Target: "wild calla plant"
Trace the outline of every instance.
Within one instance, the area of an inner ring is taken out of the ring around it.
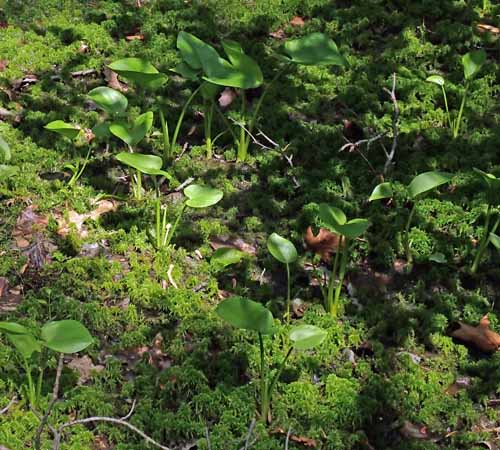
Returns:
[[[297,250],[292,242],[287,239],[282,237],[276,233],[272,233],[268,239],[267,246],[269,251],[273,257],[286,266],[287,278],[287,299],[285,316],[288,323],[290,322],[291,312],[291,288],[290,265],[297,260],[298,256]]]
[[[418,201],[423,196],[438,187],[451,181],[453,175],[448,173],[442,172],[432,171],[417,175],[406,188],[408,200],[412,201],[413,205],[406,223],[403,236],[403,243],[409,270],[412,266],[413,256],[411,250],[411,243],[409,237],[411,223],[413,219]],[[386,182],[376,186],[368,200],[374,201],[393,197],[392,183]]]
[[[319,217],[325,227],[334,233],[338,234],[339,238],[333,266],[327,291],[323,293],[325,298],[325,308],[332,316],[336,317],[343,312],[343,306],[340,296],[346,271],[348,259],[353,241],[363,234],[370,226],[370,222],[366,219],[357,218],[348,221],[344,212],[338,208],[323,203],[319,205]]]
[[[470,87],[471,82],[480,71],[486,60],[486,54],[484,50],[470,51],[462,57],[462,63],[464,74],[464,89],[459,111],[457,116],[453,119],[449,109],[447,96],[445,88],[445,79],[439,75],[432,75],[427,78],[426,81],[437,85],[441,88],[447,117],[448,124],[451,130],[454,139],[458,137],[463,119],[463,113]]]
[[[232,297],[220,303],[216,309],[217,315],[236,328],[257,332],[260,352],[260,402],[259,415],[262,422],[267,422],[271,405],[272,395],[277,382],[293,350],[303,351],[312,349],[320,345],[326,338],[327,332],[318,327],[310,325],[299,325],[291,328],[289,336],[291,344],[281,363],[271,376],[270,368],[266,366],[265,357],[264,335],[272,335],[274,331],[274,320],[271,312],[261,304],[242,297]]]
[[[79,126],[59,120],[55,120],[47,124],[44,128],[52,132],[54,132],[67,138],[74,141],[75,140],[82,135],[82,130]],[[76,165],[71,164],[67,164],[64,166],[72,171],[72,176],[68,183],[69,186],[72,186],[79,180],[88,164],[90,159],[91,149],[90,144],[83,163],[77,162]]]
[[[169,245],[180,222],[182,216],[187,207],[198,209],[210,207],[218,203],[223,197],[223,192],[217,189],[208,186],[192,184],[186,187],[183,192],[187,199],[184,201],[174,224],[169,231],[165,241],[165,246]]]
[[[26,398],[31,405],[36,408],[39,403],[43,378],[46,362],[46,356],[44,349],[51,350],[58,353],[69,354],[80,352],[92,344],[93,340],[88,330],[79,322],[74,320],[51,321],[44,325],[39,332],[28,328],[15,322],[0,322],[0,333],[4,334],[19,354],[27,376],[27,384],[23,389]],[[37,383],[34,382],[32,372],[33,366],[31,360],[34,353],[39,353],[39,358],[38,365],[39,375]]]
[[[476,168],[472,169],[480,176],[487,188],[487,200],[488,204],[486,212],[486,216],[483,235],[480,241],[471,269],[471,273],[475,274],[477,271],[480,263],[489,244],[490,243],[500,250],[500,237],[495,233],[500,224],[500,214],[496,208],[500,203],[500,178],[496,177],[492,174],[488,173]],[[495,212],[498,216],[494,223],[491,222]]]

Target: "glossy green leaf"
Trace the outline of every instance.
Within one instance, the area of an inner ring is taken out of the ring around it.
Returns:
[[[199,70],[203,69],[204,61],[206,65],[210,61],[220,58],[218,52],[211,46],[190,33],[182,31],[178,33],[177,42],[177,46],[185,63],[191,68],[195,70]]]
[[[102,139],[107,138],[109,138],[111,135],[109,128],[110,127],[110,123],[106,122],[98,122],[92,129],[93,134],[98,138]]]
[[[492,232],[490,232],[489,237],[490,242],[496,247],[496,249],[500,250],[500,236]]]
[[[385,182],[376,186],[372,192],[369,198],[369,202],[382,199],[391,198],[393,195],[392,184],[389,182]]]
[[[86,327],[79,322],[74,320],[63,320],[59,321],[49,322],[43,326],[41,333],[42,338],[46,347],[57,352],[70,354],[78,352],[83,350],[93,343],[93,339]]]
[[[11,154],[10,147],[6,141],[0,136],[0,160],[4,162],[8,162],[11,158]]]
[[[221,302],[217,307],[215,311],[220,317],[232,325],[237,328],[251,330],[259,332],[263,334],[271,334],[273,331],[273,317],[271,312],[261,304],[241,297],[231,297]]]
[[[219,202],[223,197],[223,192],[217,189],[206,186],[200,185],[190,185],[184,189],[184,195],[189,198],[186,202],[186,205],[193,208],[202,208],[211,206]]]
[[[332,230],[339,225],[345,224],[347,220],[346,216],[343,211],[338,208],[329,205],[324,203],[319,205],[319,217],[324,223],[328,227]]]
[[[116,155],[116,159],[121,162],[145,174],[157,176],[156,175],[171,177],[168,173],[162,170],[161,170],[163,163],[162,158],[155,155],[144,154],[125,152],[121,152]]]
[[[282,237],[276,233],[272,233],[269,237],[267,241],[267,246],[269,251],[275,259],[285,264],[289,264],[295,261],[298,256],[297,251],[293,243],[287,239]]]
[[[245,255],[242,251],[233,248],[227,247],[221,247],[215,251],[211,258],[211,262],[219,265],[223,267],[226,267],[230,265],[239,263],[243,259]]]
[[[335,65],[347,67],[348,63],[345,57],[339,51],[335,42],[325,35],[321,33],[313,33],[304,37],[286,42],[284,48],[286,53],[289,57],[291,62],[307,65]]]
[[[311,325],[301,325],[293,327],[290,333],[290,338],[293,343],[293,347],[298,350],[308,350],[314,348],[318,346],[324,341],[327,336],[327,332],[319,327]]]
[[[72,139],[76,138],[80,134],[81,129],[72,124],[65,122],[61,120],[57,120],[49,123],[43,127],[46,129]]]
[[[219,86],[209,82],[206,81],[202,83],[200,91],[202,95],[205,100],[213,100],[216,96],[221,90],[222,88]]]
[[[408,187],[408,191],[410,198],[414,199],[418,196],[431,190],[439,186],[448,182],[452,179],[453,175],[448,173],[440,172],[426,172],[416,176],[411,182]]]
[[[89,92],[88,95],[97,106],[108,113],[113,115],[116,114],[121,114],[125,112],[127,108],[128,104],[128,100],[123,94],[116,90],[112,89],[108,87],[97,87]]]
[[[337,228],[337,232],[342,235],[346,237],[351,239],[355,239],[364,234],[371,224],[370,224],[369,220],[360,218],[356,218],[349,221],[343,225],[339,225]]]
[[[174,72],[180,75],[187,80],[193,81],[197,81],[198,80],[200,75],[200,71],[194,69],[186,63],[184,62],[178,64],[174,69],[170,69]]]
[[[1,331],[12,334],[30,334],[30,331],[25,327],[17,323],[13,322],[0,322],[0,331]]]
[[[147,134],[150,130],[153,124],[153,112],[149,111],[137,117],[131,128],[126,123],[118,122],[111,124],[109,128],[110,132],[127,144],[133,147],[137,145]]]
[[[16,175],[20,169],[16,166],[6,165],[0,164],[0,180],[4,180]]]
[[[431,75],[425,80],[428,82],[430,82],[440,86],[444,86],[445,82],[444,78],[442,76],[438,75]]]
[[[329,230],[351,239],[355,239],[364,233],[371,224],[368,220],[359,218],[348,221],[343,211],[335,207],[323,203],[319,205],[319,216],[322,221]]]
[[[429,261],[430,261],[441,264],[445,264],[447,261],[445,255],[441,253],[437,252],[438,253],[434,253],[429,256]]]
[[[486,60],[486,55],[485,51],[481,49],[482,50],[473,51],[466,54],[462,57],[462,63],[464,71],[464,76],[466,80],[470,80],[480,71]]]
[[[159,72],[149,61],[139,58],[125,58],[114,62],[108,66],[112,70],[125,79],[133,81],[143,87],[150,88],[157,88],[164,84],[167,78],[165,74]]]
[[[9,340],[16,349],[25,359],[29,359],[34,352],[41,352],[41,343],[33,335],[29,334],[16,334],[6,333],[6,335]]]

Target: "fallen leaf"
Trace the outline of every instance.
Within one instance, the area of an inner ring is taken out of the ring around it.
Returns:
[[[400,429],[400,433],[406,438],[426,440],[430,438],[427,427],[421,425],[417,425],[412,423],[406,420],[403,425]]]
[[[30,205],[23,210],[17,219],[12,234],[17,248],[22,249],[29,247],[34,234],[42,231],[47,227],[48,221],[47,217],[41,215],[36,212],[37,206],[35,205]]]
[[[221,108],[227,108],[233,101],[236,97],[236,93],[233,89],[229,88],[226,87],[221,93],[219,97],[218,102]]]
[[[490,33],[495,35],[500,36],[500,28],[498,28],[494,26],[486,24],[481,24],[481,23],[476,25],[476,29],[481,33]]]
[[[113,72],[109,68],[105,68],[104,72],[107,83],[109,87],[119,91],[122,92],[127,92],[129,87],[119,81],[117,73]]]
[[[74,370],[79,373],[78,385],[82,385],[86,383],[91,377],[93,372],[99,372],[104,370],[104,366],[100,365],[94,365],[91,358],[87,355],[80,358],[78,357],[72,359],[67,365],[70,368]]]
[[[127,41],[141,40],[142,42],[145,38],[146,37],[142,34],[135,34],[133,35],[127,35],[126,38]]]
[[[17,310],[18,305],[22,302],[23,297],[22,294],[22,290],[21,286],[17,286],[9,289],[5,292],[3,297],[4,298],[0,297],[0,313],[10,313]]]
[[[315,448],[317,447],[317,443],[314,439],[296,435],[292,434],[290,434],[289,439],[293,442],[297,443],[309,448]],[[280,427],[270,431],[270,435],[277,434],[285,436],[289,433]]]
[[[210,242],[211,247],[215,250],[222,247],[228,247],[242,251],[253,256],[256,254],[256,248],[252,245],[247,243],[238,237],[220,236],[222,237],[213,238]]]
[[[297,27],[303,27],[305,26],[305,22],[303,18],[299,16],[294,16],[290,21],[290,25]]]
[[[88,53],[90,50],[90,48],[88,44],[84,42],[81,42],[79,47],[78,52],[82,54]]]
[[[110,444],[108,439],[106,436],[102,435],[97,435],[93,440],[91,450],[111,450],[115,447]]]
[[[0,277],[0,299],[7,293],[8,285],[9,287],[8,279],[4,277]]]
[[[67,213],[67,218],[60,214],[56,215],[56,219],[58,224],[58,228],[57,233],[61,236],[67,236],[72,228],[75,227],[78,235],[83,238],[87,236],[88,232],[84,226],[84,222],[87,220],[96,220],[103,214],[116,210],[118,204],[116,202],[108,200],[101,200],[95,203],[97,207],[89,213],[80,214],[72,210]]]
[[[318,234],[314,236],[311,226],[308,226],[304,239],[308,250],[319,255],[324,262],[330,262],[332,254],[336,253],[339,243],[339,236],[324,228],[320,228]]]
[[[281,28],[280,28],[274,32],[270,32],[269,35],[270,36],[278,40],[283,40],[287,37],[283,29]]]
[[[163,352],[163,336],[159,332],[155,337],[152,345],[149,351],[149,363],[153,366],[160,370],[164,370],[171,367],[172,363],[171,359]]]
[[[480,321],[478,326],[474,327],[463,323],[459,323],[459,328],[451,332],[451,336],[474,345],[479,349],[485,352],[492,352],[497,351],[500,346],[500,335],[489,329],[490,322],[486,314]]]
[[[5,70],[7,67],[9,63],[7,60],[0,60],[0,72],[6,71]]]

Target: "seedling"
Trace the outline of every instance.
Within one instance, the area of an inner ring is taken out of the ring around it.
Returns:
[[[49,122],[44,128],[50,131],[54,132],[74,141],[76,139],[83,133],[80,127],[60,120]],[[80,166],[80,162],[77,162],[76,165],[70,164],[66,164],[65,167],[71,170],[73,175],[72,176],[68,183],[68,186],[72,186],[79,180],[83,173],[90,159],[91,149],[89,144],[89,148],[82,164]]]
[[[500,251],[500,236],[495,234],[497,229],[500,224],[500,215],[498,216],[496,221],[491,225],[493,215],[499,212],[494,208],[499,205],[500,199],[500,179],[489,173],[484,172],[474,167],[474,170],[481,178],[487,187],[487,198],[488,204],[483,235],[480,241],[478,249],[471,268],[471,273],[475,274],[487,248],[489,243],[493,244]]]
[[[288,324],[290,322],[291,312],[291,287],[290,264],[296,261],[298,257],[297,251],[293,243],[275,233],[272,233],[267,242],[267,246],[269,251],[273,257],[286,266],[287,278],[287,299],[285,316]]]
[[[0,136],[0,181],[5,180],[13,176],[17,173],[19,169],[17,166],[12,166],[3,163],[8,163],[12,158],[10,147],[6,141]]]
[[[218,203],[223,197],[223,192],[217,189],[201,185],[190,185],[185,188],[183,192],[187,199],[183,204],[174,224],[165,240],[165,246],[169,245],[181,220],[182,215],[187,207],[198,209],[199,208],[204,208],[212,206]]]
[[[427,78],[426,81],[437,85],[441,87],[445,107],[448,124],[452,131],[452,135],[455,140],[458,136],[460,131],[464,109],[470,86],[470,84],[476,75],[478,74],[486,60],[486,54],[484,50],[477,50],[465,54],[462,58],[462,62],[464,73],[464,89],[459,111],[456,118],[453,119],[449,109],[447,96],[445,88],[445,79],[439,75],[432,75]]]
[[[271,405],[272,395],[276,384],[293,350],[310,350],[320,345],[327,336],[327,332],[318,327],[310,325],[301,325],[292,327],[289,336],[292,343],[282,361],[272,376],[270,376],[270,368],[266,366],[265,360],[264,335],[272,335],[274,331],[272,313],[265,307],[259,303],[240,297],[232,297],[220,303],[216,309],[216,313],[223,319],[236,328],[257,332],[259,341],[260,353],[260,402],[259,415],[263,423],[267,422]]]
[[[27,385],[23,386],[22,390],[28,401],[35,408],[39,405],[43,376],[46,364],[46,356],[44,348],[60,353],[67,354],[76,353],[83,350],[89,346],[93,341],[92,337],[88,331],[80,322],[72,320],[47,322],[41,329],[39,335],[34,333],[35,330],[31,330],[15,322],[0,322],[0,332],[4,333],[19,354],[27,376]],[[39,374],[36,385],[33,379],[32,371],[33,367],[30,361],[34,353],[39,353],[39,359],[38,366]]]
[[[406,223],[403,236],[403,243],[409,270],[411,270],[413,258],[409,236],[411,223],[415,213],[418,201],[423,195],[440,186],[451,181],[453,175],[448,173],[442,172],[433,171],[420,174],[415,177],[406,188],[408,199],[414,202]],[[389,198],[393,196],[392,183],[386,182],[376,186],[370,196],[369,201],[379,200]]]
[[[323,290],[323,294],[325,298],[325,308],[333,317],[337,317],[343,312],[343,305],[340,298],[341,291],[345,275],[352,242],[364,233],[371,224],[367,219],[356,218],[348,221],[344,212],[338,208],[323,203],[319,205],[319,218],[329,230],[339,235],[338,243],[333,266],[327,291]]]
[[[133,185],[133,189],[140,193],[142,190],[142,174],[151,175],[154,184],[156,200],[155,205],[155,228],[152,234],[154,244],[157,249],[163,248],[166,244],[167,237],[169,229],[169,225],[166,219],[166,208],[162,211],[161,201],[160,184],[157,178],[159,176],[171,179],[170,175],[162,169],[163,162],[161,158],[155,155],[122,152],[115,157],[121,162],[136,170],[137,174],[136,179],[138,183]],[[135,193],[136,197],[141,194]]]

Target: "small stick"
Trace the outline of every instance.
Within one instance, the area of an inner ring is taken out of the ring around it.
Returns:
[[[4,408],[0,410],[0,415],[6,414],[12,406],[16,403],[17,403],[17,395],[14,395],[14,396],[10,401]]]
[[[184,189],[187,185],[191,184],[194,180],[194,178],[192,177],[190,177],[187,179],[176,188],[175,189],[175,190],[173,191],[178,192]]]
[[[386,174],[392,164],[396,151],[399,131],[398,125],[398,121],[400,112],[396,96],[396,73],[393,73],[393,79],[392,90],[390,91],[386,88],[383,89],[389,94],[394,106],[394,114],[392,122],[393,140],[392,144],[391,149],[387,157],[386,162],[384,166],[383,175],[387,175]]]
[[[253,433],[254,428],[256,424],[256,420],[254,418],[250,424],[245,442],[244,450],[248,450],[250,447],[250,439]]]
[[[49,417],[52,411],[54,406],[58,399],[59,394],[60,380],[63,368],[64,362],[64,355],[62,352],[59,356],[55,380],[53,389],[52,398],[43,417],[41,418],[40,423],[35,435],[34,446],[36,450],[41,450],[41,436],[46,425]]]
[[[167,274],[168,279],[172,286],[176,289],[178,289],[178,287],[175,281],[172,276],[172,272],[174,268],[174,264],[170,264],[168,269]]]
[[[288,450],[289,448],[289,442],[292,431],[292,427],[290,426],[287,433],[285,443],[285,450]]]
[[[188,144],[189,143],[185,142],[182,149],[181,153],[175,158],[175,161],[179,161],[180,159],[186,151],[188,148]]]
[[[211,445],[209,432],[208,427],[205,427],[205,435],[206,437],[208,450],[211,450]]]

